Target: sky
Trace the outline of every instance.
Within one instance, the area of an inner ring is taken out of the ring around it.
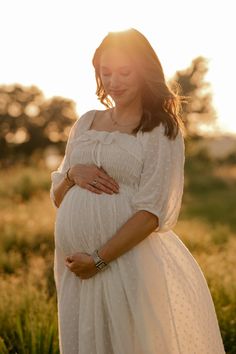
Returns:
[[[217,112],[217,124],[216,129],[223,132],[236,134],[235,86],[236,72],[235,66],[236,60],[235,41],[236,25],[234,7],[234,0],[215,1],[211,0],[183,0],[175,1],[166,0],[162,2],[147,0],[143,1],[121,0],[117,1],[43,0],[10,0],[6,1],[0,0],[0,29],[1,33],[0,80],[0,85],[18,83],[25,86],[35,85],[42,90],[46,98],[54,96],[62,96],[73,100],[76,104],[76,110],[79,116],[91,109],[104,109],[95,95],[96,87],[92,57],[95,50],[108,32],[134,27],[145,35],[155,50],[161,62],[166,78],[171,78],[177,70],[181,70],[187,68],[195,57],[201,55],[208,59],[209,70],[205,78],[211,85],[213,96],[213,104]]]

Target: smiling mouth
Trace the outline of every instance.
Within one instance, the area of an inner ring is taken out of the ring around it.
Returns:
[[[125,91],[126,90],[118,90],[120,91],[116,90],[118,91],[111,91],[111,94],[115,96],[119,96],[123,94]]]

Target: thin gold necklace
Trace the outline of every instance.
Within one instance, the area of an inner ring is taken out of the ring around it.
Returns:
[[[115,125],[126,127],[126,126],[137,125],[137,123],[133,123],[125,125],[123,125],[119,124],[115,119],[114,121],[113,114],[113,109],[111,109],[110,117],[114,124]]]

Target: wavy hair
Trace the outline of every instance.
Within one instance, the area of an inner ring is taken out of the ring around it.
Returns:
[[[185,126],[182,117],[182,102],[186,102],[186,96],[182,96],[178,93],[181,89],[180,85],[176,82],[170,88],[166,82],[161,63],[156,53],[145,36],[136,29],[131,28],[127,30],[116,32],[109,32],[96,50],[93,57],[92,62],[95,69],[95,76],[97,85],[96,94],[101,103],[107,108],[112,108],[113,104],[105,90],[102,81],[100,73],[100,59],[104,50],[113,47],[125,52],[129,55],[139,75],[141,87],[141,92],[143,112],[139,125],[133,131],[134,135],[139,130],[146,132],[151,131],[154,127],[158,126],[162,123],[165,128],[165,134],[170,139],[174,139],[180,129],[185,136],[186,132]]]

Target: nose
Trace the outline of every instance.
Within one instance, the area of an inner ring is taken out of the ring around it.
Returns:
[[[111,89],[115,89],[119,88],[120,83],[118,74],[116,73],[112,73],[110,77],[110,87]]]

